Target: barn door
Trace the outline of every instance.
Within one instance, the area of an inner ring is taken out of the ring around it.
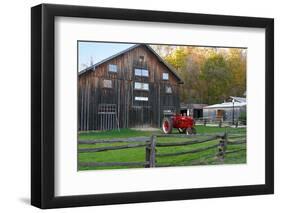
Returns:
[[[151,118],[152,120],[151,112],[151,108],[148,106],[143,106],[140,111],[141,112],[140,115],[140,123],[142,127],[150,127],[151,125]]]
[[[145,76],[143,76],[143,73],[139,71],[141,69],[135,69],[135,75],[138,73],[137,76],[135,76],[135,80],[132,84],[132,89],[133,93],[132,100],[132,109],[130,119],[130,126],[140,128],[150,127],[152,124],[152,115],[151,111],[152,111],[151,105],[152,101],[151,100],[152,85],[148,81],[148,69],[146,73],[145,71]],[[138,76],[142,74],[142,77]]]
[[[150,127],[151,125],[151,120],[152,118],[151,113],[151,109],[150,107],[138,106],[134,106],[132,109],[131,117],[130,121],[131,125],[129,126],[139,128]]]

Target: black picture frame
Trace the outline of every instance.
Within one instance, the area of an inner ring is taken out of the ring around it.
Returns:
[[[205,198],[215,198],[220,197],[270,194],[274,193],[274,20],[269,18],[263,18],[217,15],[171,12],[107,8],[97,7],[74,6],[46,4],[42,4],[31,8],[31,115],[31,204],[37,207],[45,209],[50,208],[85,206],[98,205],[130,203],[148,202]],[[92,18],[154,22],[191,24],[261,28],[265,29],[266,38],[265,59],[266,110],[265,139],[265,184],[259,185],[231,186],[208,188],[153,191],[122,193],[65,196],[55,197],[54,192],[55,187],[54,152],[55,113],[54,56],[55,47],[54,40],[54,21],[57,16],[69,17]]]

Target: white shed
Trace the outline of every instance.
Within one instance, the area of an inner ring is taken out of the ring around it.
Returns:
[[[238,97],[230,96],[229,101],[218,104],[210,105],[203,108],[203,117],[208,119],[211,120],[216,120],[220,119],[224,121],[227,121],[238,120],[240,116],[241,112],[245,112],[246,110],[246,104],[247,106],[246,98],[242,97]]]

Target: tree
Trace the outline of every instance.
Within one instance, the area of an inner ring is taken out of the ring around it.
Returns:
[[[227,98],[229,95],[230,88],[232,87],[231,83],[232,79],[232,74],[228,66],[226,61],[222,55],[222,54],[217,53],[213,53],[205,62],[203,65],[202,70],[200,77],[204,80],[207,88],[205,100],[208,104],[211,104],[218,103]]]
[[[194,47],[178,47],[174,52],[166,57],[166,59],[178,72],[184,83],[180,88],[180,98],[181,102],[188,103],[202,103],[202,95],[201,93],[202,83],[199,77],[201,64],[203,59],[204,61],[204,56],[198,48]]]
[[[178,74],[184,82],[180,87],[180,101],[186,103],[204,103],[208,104],[219,103],[223,101],[230,96],[242,96],[246,90],[246,50],[237,48],[220,48],[204,47],[182,46],[173,46],[173,48],[169,48],[169,51],[163,51],[166,47],[158,47],[162,45],[157,45],[156,49],[162,50],[162,53],[165,60],[175,68]]]
[[[243,95],[246,90],[246,50],[244,49],[232,48],[229,50],[229,54],[227,56],[227,62],[230,70],[233,75],[232,88],[230,92],[233,96],[243,96]]]

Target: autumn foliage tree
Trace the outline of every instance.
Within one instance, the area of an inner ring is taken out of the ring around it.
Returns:
[[[242,96],[246,90],[246,50],[238,48],[221,48],[199,47],[191,47],[182,46],[171,49],[168,54],[164,56],[165,60],[175,68],[184,82],[181,86],[181,91],[180,96],[181,102],[188,103],[204,103],[209,104],[220,103],[230,96]]]

